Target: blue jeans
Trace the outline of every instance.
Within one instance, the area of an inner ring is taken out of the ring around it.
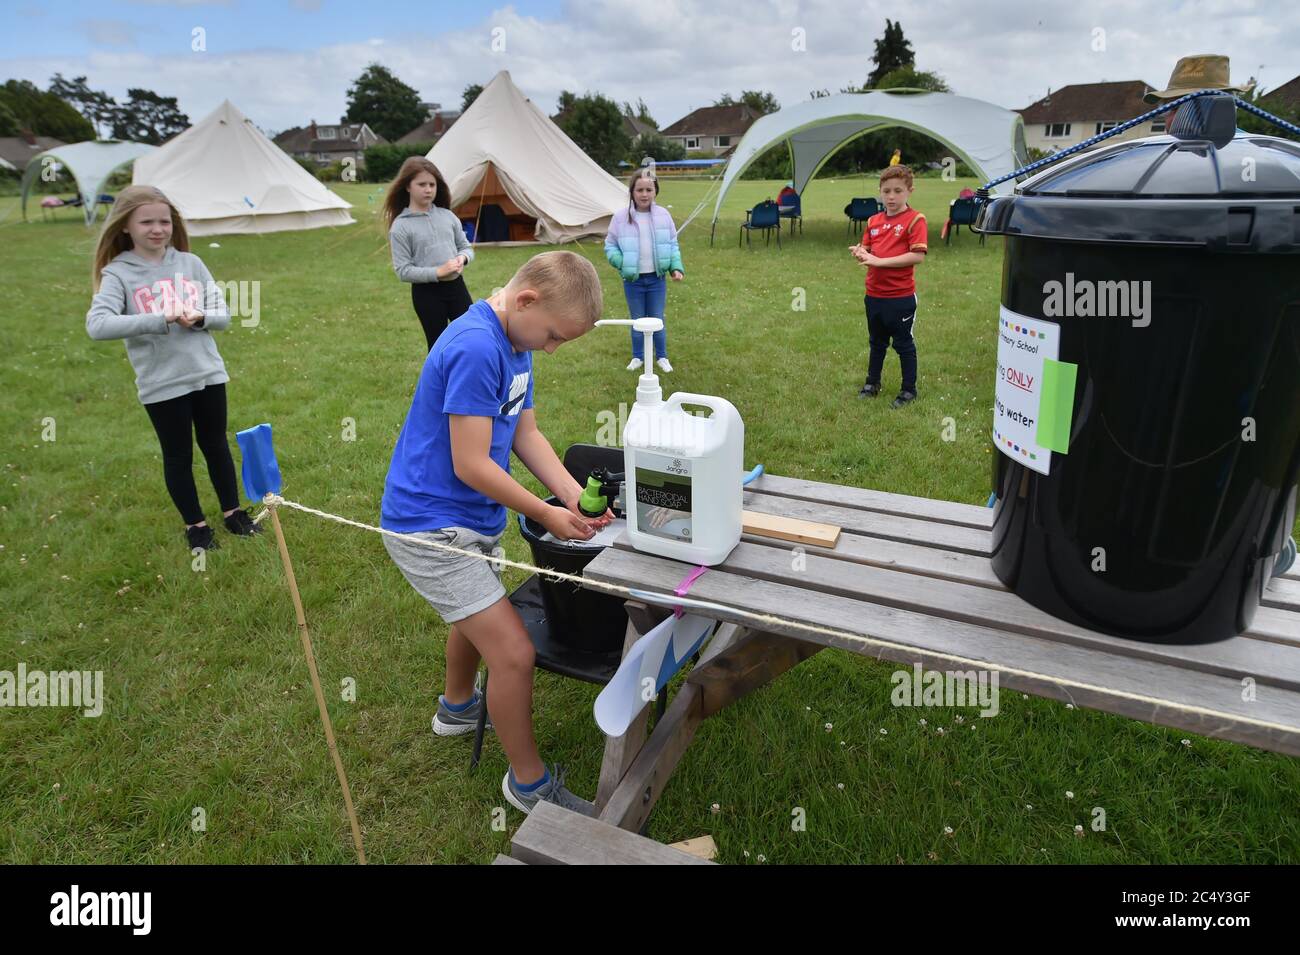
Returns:
[[[663,318],[666,299],[667,279],[652,273],[644,273],[634,280],[624,282],[624,290],[631,318],[652,317]],[[631,330],[632,357],[644,360],[644,333]],[[666,329],[653,334],[653,345],[656,358],[666,358]]]

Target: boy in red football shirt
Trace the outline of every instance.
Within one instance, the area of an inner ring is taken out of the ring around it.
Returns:
[[[858,397],[875,397],[879,395],[882,369],[891,338],[900,359],[903,386],[890,407],[898,408],[916,399],[917,359],[913,331],[916,308],[914,267],[923,262],[928,250],[928,235],[925,216],[908,205],[908,198],[913,190],[913,174],[907,166],[900,164],[886,168],[880,175],[880,193],[886,211],[874,215],[867,221],[861,243],[849,248],[854,257],[868,268],[865,284],[865,304],[869,335],[869,361],[867,379]]]

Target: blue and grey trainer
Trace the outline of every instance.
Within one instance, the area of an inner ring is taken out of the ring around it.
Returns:
[[[449,706],[443,695],[439,695],[437,711],[432,720],[432,729],[437,736],[455,736],[474,732],[483,700],[482,694],[476,689],[472,700],[456,708]],[[484,730],[493,730],[493,725],[489,713]]]
[[[543,784],[523,790],[514,778],[512,770],[508,770],[503,778],[502,787],[503,795],[516,808],[527,814],[541,801],[549,802],[590,817],[596,817],[595,805],[578,797],[564,786],[564,769],[557,764],[552,766]]]

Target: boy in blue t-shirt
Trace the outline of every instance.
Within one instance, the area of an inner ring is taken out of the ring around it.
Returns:
[[[524,265],[498,294],[477,302],[447,327],[427,357],[390,463],[381,508],[382,528],[472,552],[502,556],[499,543],[507,523],[507,507],[537,521],[560,540],[589,539],[613,514],[592,521],[577,509],[582,488],[566,469],[537,425],[533,409],[532,350],[549,352],[589,331],[601,314],[601,287],[593,264],[574,252],[540,253]],[[552,775],[540,760],[532,730],[533,645],[499,578],[500,568],[487,560],[384,535],[384,546],[409,582],[449,623],[445,688],[432,724],[437,735],[457,735],[473,730],[483,698],[473,687],[480,657],[487,661],[492,683],[491,719],[511,765],[501,785],[506,799],[526,813],[541,799],[587,813],[591,808],[564,788],[560,772]],[[548,505],[510,477],[511,451],[565,506]]]

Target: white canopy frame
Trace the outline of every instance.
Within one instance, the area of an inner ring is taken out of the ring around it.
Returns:
[[[52,148],[35,155],[28,162],[24,170],[21,187],[21,209],[25,221],[28,196],[31,185],[38,173],[47,166],[44,157],[49,157],[63,165],[75,181],[78,192],[82,199],[82,209],[86,227],[93,225],[97,216],[98,199],[106,182],[117,169],[156,149],[154,145],[121,141],[86,141]]]
[[[853,140],[868,133],[895,127],[906,128],[937,140],[986,181],[1012,172],[1026,161],[1023,122],[1019,114],[984,101],[945,93],[919,93],[895,91],[873,91],[865,93],[847,93],[806,101],[761,117],[746,131],[729,163],[716,201],[713,218],[714,229],[729,188],[759,156],[784,141],[789,149],[793,167],[793,188],[801,195],[830,157]],[[995,187],[994,192],[1011,192],[1014,182]]]

